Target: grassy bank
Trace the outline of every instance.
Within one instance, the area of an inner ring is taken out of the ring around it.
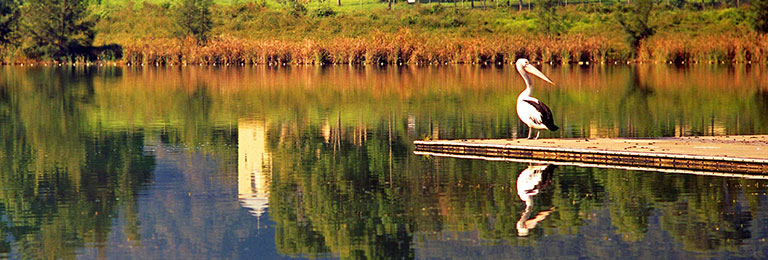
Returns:
[[[558,8],[556,20],[546,29],[537,12],[504,7],[502,2],[495,2],[496,8],[467,8],[468,2],[464,2],[455,7],[450,3],[408,5],[401,2],[388,11],[385,2],[365,1],[366,5],[345,1],[340,8],[335,1],[322,3],[310,2],[303,13],[275,2],[221,3],[212,5],[213,28],[208,43],[200,46],[192,37],[179,35],[174,19],[172,2],[147,1],[137,4],[115,0],[91,9],[99,18],[94,28],[97,33],[93,44],[98,46],[117,44],[124,50],[119,61],[131,64],[179,65],[191,64],[407,64],[508,63],[521,56],[535,61],[564,64],[581,62],[600,63],[629,62],[723,63],[768,63],[768,36],[756,32],[748,25],[746,8],[703,9],[699,8],[674,8],[663,4],[655,7],[651,20],[656,32],[653,36],[642,40],[636,56],[632,55],[632,49],[626,40],[627,36],[615,17],[619,5],[583,4]],[[6,60],[26,61],[22,54]],[[112,54],[101,56],[103,60],[114,59]]]

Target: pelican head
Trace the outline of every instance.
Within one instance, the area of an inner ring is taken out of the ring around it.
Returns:
[[[525,78],[527,76],[527,72],[534,75],[549,83],[554,85],[554,82],[552,81],[547,77],[540,71],[530,63],[527,59],[523,58],[516,60],[516,68],[521,75]]]

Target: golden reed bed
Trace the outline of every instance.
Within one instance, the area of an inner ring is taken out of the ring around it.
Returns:
[[[631,59],[630,50],[621,40],[598,36],[569,35],[565,36],[542,36],[528,37],[512,35],[481,38],[463,37],[425,37],[406,32],[401,34],[379,33],[369,37],[322,40],[309,39],[297,41],[273,40],[248,40],[225,36],[214,38],[206,46],[200,46],[192,39],[145,39],[124,46],[123,62],[130,64],[165,65],[204,64],[263,64],[267,65],[310,64],[401,64],[418,65],[443,64],[507,64],[519,57],[526,57],[535,62],[565,64],[582,62],[599,63],[651,62],[664,63],[768,63],[768,35],[753,34],[682,37],[676,35],[656,36],[642,42],[636,59]]]

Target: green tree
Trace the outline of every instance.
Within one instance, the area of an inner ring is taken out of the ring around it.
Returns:
[[[655,26],[650,24],[654,1],[652,0],[637,0],[625,7],[619,7],[621,8],[616,17],[619,23],[627,34],[627,40],[631,46],[633,53],[636,57],[641,41],[651,36],[655,33]]]
[[[0,3],[0,45],[4,46],[15,41],[17,34],[16,32],[17,30],[19,18],[20,17],[19,4],[17,0],[2,0]]]
[[[68,58],[72,59],[78,56],[87,56],[95,35],[93,28],[95,23],[87,9],[88,5],[88,0],[28,0],[24,6],[24,21],[25,33],[28,37],[24,45],[24,51],[27,56],[33,58],[47,57],[57,60]]]
[[[751,0],[751,17],[754,28],[758,31],[764,33],[768,33],[768,0]]]
[[[542,27],[541,29],[544,33],[549,34],[558,34],[560,30],[559,25],[559,17],[556,12],[558,5],[558,0],[537,0],[536,12],[538,20]]]
[[[207,41],[213,25],[210,8],[213,3],[213,0],[182,0],[176,11],[176,22],[181,36],[187,36],[191,35],[196,38],[199,44],[204,45]]]

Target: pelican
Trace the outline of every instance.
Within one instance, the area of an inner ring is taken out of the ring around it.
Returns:
[[[554,123],[552,114],[548,106],[531,96],[532,88],[532,82],[528,75],[530,73],[553,85],[555,84],[541,72],[532,65],[531,65],[527,59],[518,59],[516,63],[516,68],[524,80],[527,88],[518,96],[516,107],[518,116],[529,128],[528,139],[538,139],[541,129],[548,129],[554,132],[560,128],[554,124]],[[537,130],[536,136],[532,138],[533,129]]]

